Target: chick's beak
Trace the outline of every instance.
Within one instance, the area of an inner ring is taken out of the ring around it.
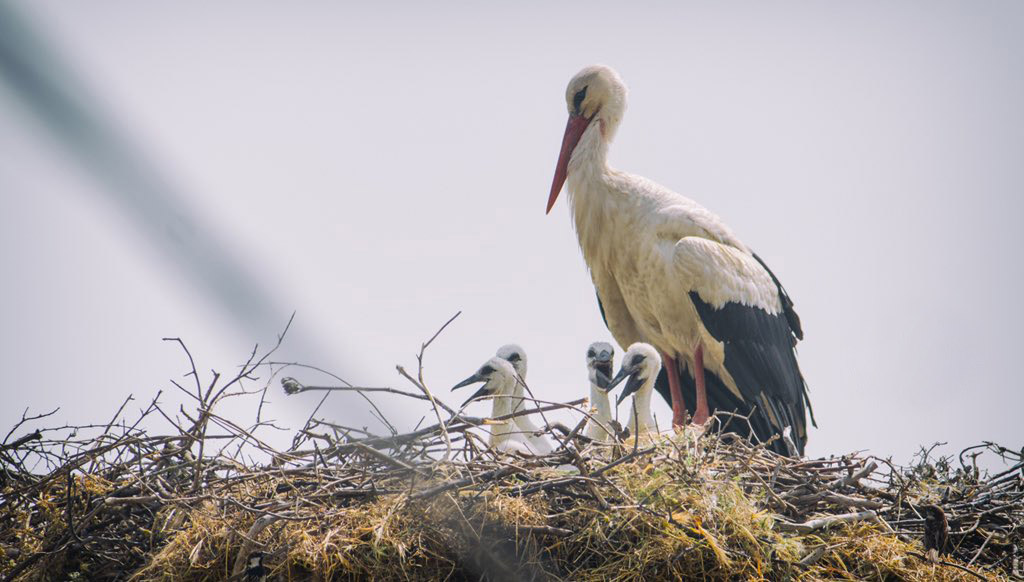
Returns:
[[[624,380],[628,380],[625,387],[618,397],[616,404],[620,404],[623,400],[634,393],[643,385],[644,379],[642,376],[642,367],[637,367],[631,370],[623,366],[617,375],[612,380],[610,384],[609,389],[613,388]]]
[[[462,407],[464,407],[473,400],[489,395],[491,391],[486,382],[487,382],[488,378],[478,373],[475,373],[464,380],[453,386],[452,390],[454,390],[480,382],[485,382],[484,386],[481,387],[462,404]]]
[[[493,394],[489,387],[485,383],[485,385],[481,387],[462,404],[460,408],[463,408],[473,401],[480,398]]]
[[[473,374],[473,375],[460,382],[452,387],[452,390],[458,389],[473,384],[480,382],[485,382],[486,378],[483,377],[476,373]]]
[[[612,373],[612,365],[610,360],[604,361],[603,362],[599,357],[594,364],[595,385],[603,390],[608,391],[611,387],[612,381],[611,377]]]

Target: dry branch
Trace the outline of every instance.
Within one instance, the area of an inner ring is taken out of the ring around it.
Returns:
[[[422,374],[424,354],[441,330],[419,350],[417,374],[403,373],[417,391],[346,386],[338,389],[370,393],[386,392],[422,407],[437,423],[382,435],[338,425],[312,414],[288,451],[275,450],[263,436],[266,422],[240,423],[219,412],[225,398],[261,398],[266,390],[255,387],[257,369],[282,370],[254,350],[234,377],[200,376],[191,353],[176,339],[188,359],[188,408],[166,410],[157,398],[130,420],[123,405],[111,419],[93,425],[33,428],[50,415],[24,416],[0,448],[0,580],[72,579],[75,575],[95,580],[243,580],[252,562],[274,580],[394,578],[396,571],[411,579],[513,579],[527,573],[535,579],[804,579],[1008,580],[1024,558],[1024,466],[1022,453],[989,442],[963,451],[958,459],[935,457],[931,447],[910,467],[859,455],[820,459],[790,459],[731,435],[638,437],[600,448],[578,433],[588,412],[578,408],[585,400],[557,404],[531,398],[524,409],[493,420],[462,415],[431,393]],[[559,409],[577,415],[574,429],[545,433],[558,446],[550,456],[523,457],[487,449],[487,424]],[[929,562],[919,550],[924,526],[918,507],[938,504],[949,518],[951,547],[941,561]],[[976,465],[978,453],[1001,456],[1010,468],[987,477]],[[314,389],[287,377],[282,383],[292,394]],[[166,425],[164,434],[138,427]]]

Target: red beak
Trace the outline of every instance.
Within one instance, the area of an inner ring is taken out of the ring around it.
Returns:
[[[547,205],[546,214],[550,212],[566,180],[569,160],[574,149],[590,122],[590,119],[581,115],[571,114],[568,120],[563,139],[550,194]]]

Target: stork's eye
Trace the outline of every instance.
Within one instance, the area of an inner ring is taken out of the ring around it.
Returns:
[[[594,350],[588,350],[587,355],[588,358],[592,358],[596,357],[596,354]]]
[[[507,361],[512,362],[520,361],[521,357],[518,353],[513,353],[508,356]]]
[[[586,86],[580,90],[574,95],[573,100],[574,111],[579,114],[580,108],[582,103],[585,98],[587,90]]]
[[[479,372],[480,376],[487,376],[495,372],[495,368],[492,367],[488,365],[481,368]]]
[[[631,365],[630,363],[631,367],[636,367],[640,365],[645,360],[645,356],[638,354],[632,358]]]

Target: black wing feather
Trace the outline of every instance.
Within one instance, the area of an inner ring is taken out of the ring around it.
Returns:
[[[719,377],[709,370],[705,370],[705,379],[709,408],[713,412],[729,412],[740,416],[749,418],[749,422],[720,417],[722,431],[733,433],[756,442],[765,442],[778,432],[765,414],[756,414],[758,407],[750,402],[736,398]],[[679,378],[684,399],[687,405],[688,413],[692,416],[695,412],[696,387],[694,377],[681,366],[676,372]],[[656,380],[655,389],[667,403],[671,404],[671,397],[668,380],[668,370],[662,368]],[[789,454],[787,447],[779,438],[770,445],[773,450],[784,455]],[[599,311],[607,328],[607,320],[601,299],[598,293],[597,298]]]
[[[728,389],[720,378],[709,370],[705,370],[705,380],[710,411],[731,412],[749,418],[749,428],[744,422],[733,422],[724,429],[762,442],[781,432],[787,426],[792,427],[792,437],[801,455],[807,439],[805,411],[810,411],[811,421],[816,426],[805,383],[796,360],[794,348],[798,340],[804,339],[801,323],[793,302],[777,278],[760,257],[754,254],[755,258],[770,276],[778,290],[783,316],[769,314],[766,310],[730,302],[718,310],[702,300],[697,292],[690,292],[689,296],[708,332],[725,346],[725,366],[744,398],[740,400]],[[690,372],[680,368],[674,372],[678,374],[689,414],[694,414],[695,396],[695,381]],[[671,402],[667,376],[668,370],[662,369],[654,387],[667,402]],[[777,452],[788,455],[786,444],[779,438],[770,445]],[[779,425],[773,423],[760,398],[762,392]],[[598,306],[607,327],[607,321],[602,302],[598,294]]]
[[[796,341],[803,340],[804,336],[800,319],[794,308],[793,302],[779,280],[768,266],[757,254],[752,252],[752,256],[767,272],[778,289],[780,301],[786,318],[791,328],[793,336],[795,337],[794,345],[795,347]],[[812,407],[807,390],[806,382],[804,382],[803,387],[804,398],[810,417],[813,426],[817,426]]]
[[[753,257],[769,275],[779,291],[779,296],[785,316],[795,338],[798,340],[803,340],[803,333],[799,316],[795,311],[793,302],[778,279],[761,258],[755,253],[751,253]]]
[[[731,302],[718,309],[703,301],[697,292],[690,292],[689,296],[709,333],[717,340],[724,344],[726,368],[749,405],[756,406],[755,416],[764,416],[764,420],[773,426],[773,433],[780,433],[787,425],[792,427],[794,441],[802,455],[806,437],[806,408],[805,385],[793,350],[795,338],[787,316],[770,314],[763,309]],[[766,408],[770,408],[779,423],[771,423]],[[767,402],[761,400],[762,392]]]

